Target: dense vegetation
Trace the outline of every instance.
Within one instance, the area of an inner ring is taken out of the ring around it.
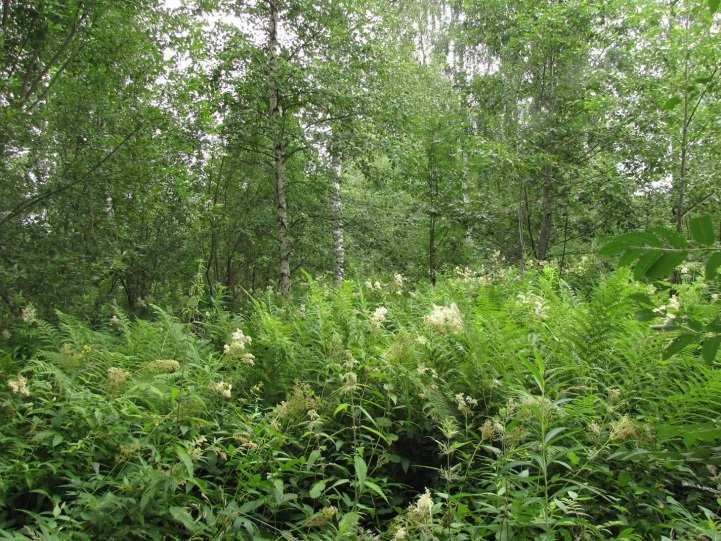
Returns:
[[[636,318],[635,296],[648,291],[622,270],[599,280],[595,266],[587,263],[566,281],[550,266],[524,273],[504,268],[479,276],[459,268],[459,277],[441,279],[436,287],[410,285],[399,276],[393,282],[345,283],[337,288],[308,279],[293,306],[268,293],[239,315],[226,312],[217,304],[199,305],[200,319],[181,320],[155,307],[153,321],[131,320],[120,309],[97,330],[61,313],[56,327],[29,315],[16,330],[31,361],[3,357],[2,372],[13,376],[2,393],[2,527],[62,538],[221,538],[396,539],[601,539],[718,538],[721,531],[716,495],[721,486],[717,420],[721,370],[691,351],[663,360],[664,336]],[[700,282],[683,283],[664,313],[710,318],[709,290]],[[669,296],[653,293],[660,303]]]
[[[720,311],[721,1],[711,0],[1,0],[0,5],[0,539],[668,539],[721,540],[721,315]]]

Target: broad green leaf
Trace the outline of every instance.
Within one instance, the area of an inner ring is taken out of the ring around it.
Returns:
[[[309,492],[309,496],[314,499],[316,499],[322,494],[326,487],[326,480],[322,480],[315,483],[312,487]]]
[[[183,447],[177,446],[175,450],[176,450],[176,454],[187,470],[188,476],[192,478],[194,474],[194,466],[191,458],[187,452]]]
[[[721,251],[713,252],[707,261],[705,268],[705,276],[708,281],[715,278],[719,267],[721,267]]]
[[[367,465],[363,458],[359,455],[355,455],[354,460],[356,478],[358,482],[360,487],[364,486],[367,476]]]
[[[544,439],[544,443],[547,445],[548,444],[555,438],[560,434],[566,430],[567,430],[567,427],[556,427],[550,430],[549,430]]]
[[[675,338],[664,351],[663,356],[664,359],[667,359],[684,349],[688,345],[697,341],[697,336],[693,334],[682,334]]]
[[[689,223],[690,234],[693,240],[700,244],[708,246],[713,244],[715,240],[715,235],[713,223],[709,215],[705,215],[692,218]]]
[[[365,483],[365,486],[372,490],[372,491],[378,495],[384,500],[388,503],[388,500],[386,496],[380,487],[375,483],[367,480]]]
[[[188,531],[192,532],[196,530],[198,526],[190,514],[185,508],[181,507],[174,506],[169,508],[170,515],[174,518],[173,519],[182,524]]]
[[[676,267],[686,259],[686,252],[667,252],[660,256],[646,272],[646,276],[650,278],[661,279],[668,277]]]
[[[704,340],[702,348],[702,354],[704,359],[708,362],[713,362],[717,354],[719,347],[721,344],[721,335],[717,335]]]
[[[643,279],[647,273],[664,254],[659,250],[652,250],[644,253],[638,260],[633,270],[634,276],[637,279]]]
[[[721,0],[708,0],[708,5],[710,10],[712,14],[719,10],[721,6]]]

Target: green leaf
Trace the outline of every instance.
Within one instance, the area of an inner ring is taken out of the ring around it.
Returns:
[[[702,354],[704,359],[708,362],[713,362],[717,354],[719,347],[721,344],[721,335],[718,335],[711,337],[704,340],[702,348]]]
[[[700,244],[708,246],[713,244],[715,240],[715,235],[713,223],[709,215],[705,215],[692,218],[689,223],[690,234],[693,240]]]
[[[717,270],[721,265],[721,252],[713,252],[709,258],[706,264],[705,271],[705,276],[708,281],[716,277]]]
[[[358,513],[354,512],[350,512],[343,515],[339,522],[338,529],[338,538],[341,538],[346,535],[352,532],[355,528],[358,522],[360,517]]]
[[[678,105],[682,102],[682,98],[680,96],[676,95],[671,97],[667,100],[661,105],[661,109],[665,111],[668,111],[672,109]]]
[[[567,430],[567,427],[556,427],[552,429],[545,435],[544,442],[546,445],[550,443],[553,439],[566,430]]]
[[[316,499],[322,494],[326,487],[326,480],[322,480],[315,483],[310,490],[309,493],[310,498]]]
[[[361,488],[364,486],[367,476],[367,465],[363,458],[359,455],[355,455],[354,461],[356,478]]]
[[[176,454],[181,462],[183,463],[187,471],[189,477],[192,478],[194,474],[194,466],[191,458],[187,452],[183,447],[177,446],[175,450],[176,450]]]
[[[664,254],[659,250],[652,250],[644,253],[638,260],[633,270],[634,277],[639,280],[645,277],[647,273]]]
[[[710,10],[712,14],[719,10],[721,6],[721,0],[708,0],[708,5]]]
[[[686,259],[687,252],[667,252],[660,256],[646,272],[646,276],[650,278],[660,279],[668,277],[674,269]]]
[[[365,485],[366,486],[383,499],[388,503],[388,500],[386,496],[380,487],[375,483],[371,481],[367,481],[366,480]]]
[[[197,525],[190,514],[185,508],[181,507],[174,506],[169,508],[169,512],[173,519],[182,524],[188,531],[193,532],[197,529]]]
[[[696,342],[697,338],[696,335],[690,334],[682,334],[675,338],[664,351],[663,356],[664,359],[667,359],[679,352],[687,346],[692,343]]]

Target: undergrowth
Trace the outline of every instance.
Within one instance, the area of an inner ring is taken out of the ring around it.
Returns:
[[[433,287],[408,284],[402,277],[332,287],[310,279],[291,303],[267,293],[242,313],[229,313],[219,301],[195,302],[175,315],[154,306],[152,319],[131,319],[116,307],[101,329],[59,313],[54,324],[39,320],[29,307],[22,321],[4,329],[0,354],[0,539],[545,539],[721,539],[718,495],[721,488],[721,369],[689,348],[666,360],[661,354],[669,339],[650,323],[637,320],[634,295],[648,290],[621,270],[590,286],[561,279],[555,269],[547,267],[521,273],[510,268],[479,277],[465,270]],[[677,285],[678,310],[709,318],[716,314],[701,281]],[[653,292],[661,305],[668,300],[669,292]]]

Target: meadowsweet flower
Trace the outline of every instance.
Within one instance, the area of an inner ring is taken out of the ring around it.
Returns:
[[[373,327],[380,328],[385,320],[388,312],[387,308],[383,306],[378,306],[375,310],[371,316],[370,320]]]
[[[343,375],[344,384],[342,388],[341,387],[342,392],[346,393],[350,393],[356,390],[358,386],[358,380],[356,372],[349,372]]]
[[[638,427],[636,423],[626,415],[611,423],[610,439],[622,441],[635,437],[638,433]]]
[[[3,329],[2,334],[2,338],[7,341],[8,340],[10,340],[11,336],[11,334],[9,330],[7,329]]]
[[[545,319],[548,315],[546,306],[543,298],[533,293],[529,292],[530,293],[519,293],[517,296],[518,303],[524,306],[528,306],[532,308],[535,315],[540,319]]]
[[[467,281],[471,280],[474,276],[473,270],[466,266],[456,266],[454,269],[456,276],[462,280]]]
[[[395,273],[393,277],[394,281],[394,285],[399,289],[403,289],[405,282],[405,277],[400,273]]]
[[[481,432],[482,440],[491,440],[494,435],[494,423],[492,419],[488,418],[484,423],[481,428]]]
[[[477,406],[478,402],[477,400],[469,396],[462,393],[458,393],[454,397],[456,401],[458,410],[465,415],[469,415],[473,407]]]
[[[246,347],[252,342],[252,338],[244,333],[241,329],[237,329],[232,333],[230,342],[224,345],[224,352],[226,356],[239,359],[241,362],[250,366],[254,365],[255,357],[250,353],[245,351]]]
[[[412,522],[419,523],[424,523],[432,519],[433,500],[430,491],[426,488],[425,492],[419,497],[415,504],[412,504],[409,508],[408,513],[408,517]]]
[[[211,389],[222,396],[227,399],[231,398],[232,384],[227,383],[222,380],[211,384]]]
[[[120,326],[121,322],[117,315],[113,314],[109,321],[110,325],[117,327]]]
[[[711,300],[715,302],[719,300],[720,296],[718,293],[713,293],[711,296]]]
[[[403,541],[407,539],[408,539],[408,535],[407,531],[405,527],[400,527],[395,533],[393,538],[393,541]]]
[[[26,323],[31,324],[37,322],[37,313],[35,307],[31,304],[29,304],[23,308],[20,316],[22,320]]]
[[[672,295],[669,300],[667,304],[667,311],[671,310],[672,311],[678,311],[680,308],[680,302],[677,296],[676,295]]]
[[[161,373],[173,373],[179,371],[181,367],[179,362],[177,360],[169,359],[163,359],[161,360],[157,360],[150,363],[149,367],[152,372],[160,374]]]
[[[426,346],[429,342],[427,338],[427,337],[420,335],[415,338],[416,343],[422,346]]]
[[[608,397],[609,401],[614,402],[618,401],[621,397],[621,393],[620,389],[616,388],[612,388],[608,390]]]
[[[460,312],[456,304],[453,303],[448,306],[443,306],[433,305],[431,313],[425,316],[424,320],[427,325],[439,332],[455,332],[463,330],[463,320]]]
[[[595,435],[599,435],[601,432],[601,426],[595,421],[593,421],[587,425],[587,431],[592,434]]]
[[[130,374],[125,370],[121,368],[115,367],[110,367],[107,371],[108,380],[110,384],[114,386],[118,386],[125,382],[128,378]]]
[[[24,396],[29,396],[30,392],[27,386],[28,382],[26,378],[20,375],[15,378],[8,380],[7,384],[11,391],[16,394]]]
[[[337,508],[334,506],[327,506],[323,508],[322,507],[321,511],[313,515],[306,520],[305,523],[307,527],[313,527],[322,528],[326,526],[333,518],[337,513]]]

